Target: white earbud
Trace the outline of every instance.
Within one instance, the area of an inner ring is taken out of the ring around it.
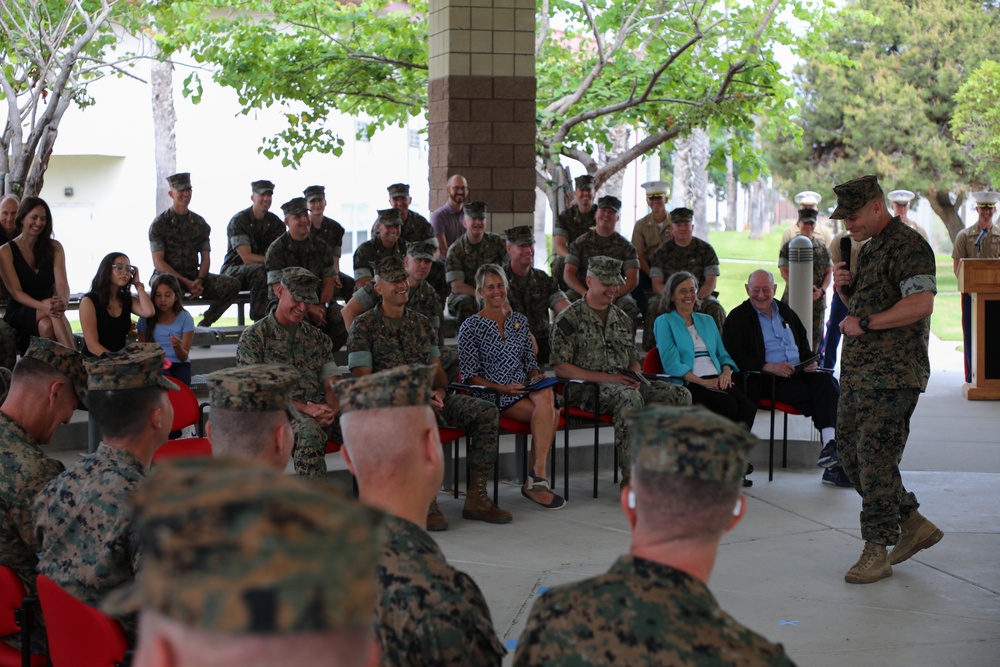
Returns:
[[[744,501],[744,496],[739,496],[733,510],[733,516],[739,516],[740,514],[742,505]]]
[[[629,509],[635,509],[637,502],[636,498],[636,494],[634,490],[629,490],[627,497],[627,505]]]

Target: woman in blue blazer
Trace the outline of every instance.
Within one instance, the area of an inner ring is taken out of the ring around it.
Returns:
[[[695,312],[698,286],[696,278],[690,272],[682,271],[670,276],[666,283],[663,296],[666,312],[654,321],[654,336],[665,374],[685,379],[694,403],[703,405],[714,412],[746,426],[748,430],[753,426],[757,406],[733,385],[732,374],[739,369],[723,346],[719,331],[711,316]]]

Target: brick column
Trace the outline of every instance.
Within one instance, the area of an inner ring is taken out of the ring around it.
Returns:
[[[486,202],[490,210],[491,230],[497,233],[516,225],[533,225],[535,174],[535,79],[534,72],[535,0],[430,0],[429,29],[429,177],[431,209],[437,208],[447,201],[445,187],[449,176],[458,172],[468,179],[471,200]]]

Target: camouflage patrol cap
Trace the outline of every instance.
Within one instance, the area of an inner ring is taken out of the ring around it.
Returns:
[[[510,228],[506,231],[507,243],[517,246],[528,245],[534,245],[534,231],[532,227],[527,225],[522,225]]]
[[[682,407],[654,405],[637,411],[625,417],[633,438],[633,465],[636,469],[673,474],[692,479],[737,484],[744,477],[748,452],[758,441],[756,437],[739,425],[699,405]]]
[[[319,199],[325,199],[325,187],[321,185],[310,185],[303,192],[303,197],[306,199],[307,203]]]
[[[172,391],[180,388],[163,376],[162,371],[165,355],[163,348],[158,343],[131,343],[119,351],[106,353],[99,357],[85,358],[84,362],[88,375],[87,389],[91,391],[111,391],[158,387]]]
[[[436,246],[432,242],[425,240],[423,241],[411,242],[407,244],[407,255],[416,259],[426,259],[433,260],[434,254],[436,250]]]
[[[165,177],[171,189],[179,191],[190,190],[192,186],[189,172],[181,172]]]
[[[311,304],[318,304],[318,291],[320,279],[303,267],[289,267],[282,270],[280,283],[290,294],[294,300],[300,303]]]
[[[333,388],[338,398],[342,414],[358,410],[408,407],[430,405],[433,392],[432,384],[435,372],[434,366],[410,364],[401,366],[359,377],[340,381],[334,384]]]
[[[833,187],[838,199],[836,209],[830,214],[830,218],[837,220],[845,219],[853,215],[872,200],[878,198],[882,192],[875,175],[867,175]]]
[[[328,487],[309,483],[244,459],[200,458],[172,461],[158,466],[145,485],[132,497],[134,532],[142,553],[141,567],[135,581],[112,592],[103,602],[103,610],[116,615],[149,609],[191,628],[228,635],[278,635],[326,632],[337,629],[366,627],[371,622],[376,596],[376,569],[384,540],[381,512],[350,502]]]
[[[623,285],[625,281],[622,275],[622,261],[606,256],[596,256],[589,259],[587,273],[593,275],[602,283],[609,286],[619,285]]]
[[[606,195],[599,198],[597,204],[597,208],[602,208],[611,209],[619,213],[621,209],[621,200],[618,198],[611,195]]]
[[[375,275],[381,280],[389,282],[396,282],[407,279],[408,275],[403,259],[397,255],[391,255],[384,258],[375,264],[374,269]]]
[[[259,180],[251,183],[252,192],[259,195],[266,194],[272,194],[275,188],[275,184],[268,180]]]
[[[464,215],[473,219],[486,219],[488,210],[486,203],[481,201],[473,201],[465,204],[463,208]]]
[[[62,345],[50,339],[37,337],[32,337],[24,356],[42,362],[66,377],[72,384],[81,407],[86,410],[86,394],[88,381],[87,374],[83,361],[83,356],[77,351]]]
[[[287,366],[275,364],[257,364],[223,369],[206,375],[206,381],[209,387],[211,407],[242,412],[271,412],[288,410],[291,400],[291,391],[297,375]]]
[[[673,210],[669,213],[672,224],[676,224],[689,223],[693,221],[694,213],[691,209],[684,207],[680,207]]]
[[[409,196],[410,191],[410,187],[408,184],[400,183],[396,183],[387,187],[388,194],[390,198],[405,196]]]
[[[815,224],[818,218],[818,214],[817,210],[804,208],[798,210],[798,221],[807,224]]]
[[[299,215],[307,212],[307,203],[305,197],[296,197],[281,205],[282,212],[286,217],[288,216]]]
[[[594,189],[595,179],[590,174],[585,174],[574,178],[575,190],[590,190]]]
[[[376,223],[385,225],[386,226],[399,226],[403,224],[400,215],[400,210],[393,208],[378,210],[378,217]]]

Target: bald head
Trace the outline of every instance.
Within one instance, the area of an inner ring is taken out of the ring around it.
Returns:
[[[10,240],[16,235],[16,217],[19,205],[19,198],[11,193],[0,198],[0,226],[7,235]]]
[[[446,190],[449,199],[449,203],[455,211],[459,210],[465,202],[469,192],[468,184],[465,178],[459,174],[455,174],[449,178],[446,186]]]
[[[754,308],[763,313],[769,313],[771,308],[775,293],[775,283],[773,275],[768,271],[764,269],[758,269],[750,274],[748,281],[745,287],[747,294]]]

